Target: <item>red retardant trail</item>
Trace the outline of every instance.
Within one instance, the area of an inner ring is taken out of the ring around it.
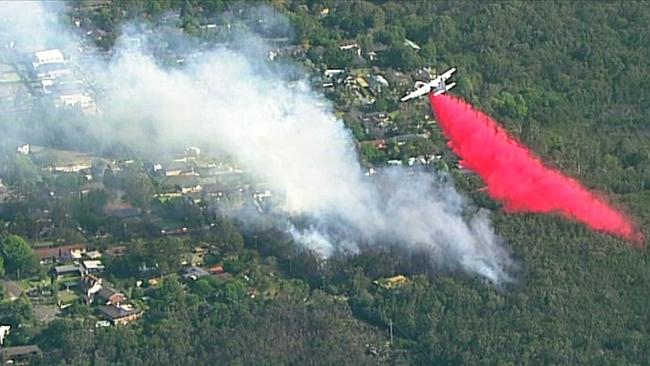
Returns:
[[[543,164],[541,160],[507,133],[498,123],[486,115],[474,109],[468,104],[457,98],[446,95],[434,96],[430,94],[430,101],[445,135],[450,139],[449,146],[462,160],[462,166],[479,174],[487,185],[487,189],[491,197],[504,203],[507,212],[522,212],[559,213],[567,217],[584,223],[594,230],[613,234],[643,246],[644,237],[628,217],[586,189],[582,184]]]

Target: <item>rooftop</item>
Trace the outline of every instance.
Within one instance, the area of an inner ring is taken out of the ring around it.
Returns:
[[[118,257],[123,255],[128,251],[128,247],[124,245],[120,245],[122,246],[114,246],[109,248],[105,250],[105,254],[108,256],[113,257]]]
[[[113,288],[108,286],[104,286],[98,293],[99,296],[104,299],[109,300],[113,296],[117,294],[122,295],[121,293]]]
[[[26,345],[28,346],[23,346],[5,347],[0,349],[0,353],[3,358],[9,358],[17,356],[22,356],[34,354],[41,354],[41,351],[39,347],[35,345]]]
[[[88,270],[102,270],[105,268],[101,261],[99,260],[86,260],[88,261],[83,261],[83,266]]]
[[[73,244],[56,247],[43,247],[34,249],[34,253],[42,260],[43,259],[56,257],[69,256],[71,251],[81,250],[85,250],[86,245],[82,243],[78,244]]]
[[[51,49],[47,50],[34,52],[34,57],[37,64],[42,64],[50,62],[64,62],[64,56],[62,52],[58,49]]]
[[[60,274],[75,272],[75,271],[80,272],[80,268],[76,265],[60,265],[62,266],[58,266],[54,267],[54,271],[55,271],[57,275]]]
[[[99,306],[99,310],[107,317],[112,320],[118,319],[138,313],[138,310],[134,309],[127,309],[123,307],[114,306],[113,304],[109,306]]]
[[[182,276],[186,279],[191,279],[195,280],[201,277],[207,276],[211,274],[207,271],[199,267],[193,267],[195,266],[191,267],[190,267],[183,269],[183,274]]]

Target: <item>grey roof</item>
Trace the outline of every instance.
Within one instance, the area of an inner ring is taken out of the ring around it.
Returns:
[[[111,297],[116,294],[121,294],[120,292],[112,288],[107,286],[103,286],[101,290],[98,293],[99,296],[107,300]]]
[[[27,355],[32,354],[40,354],[41,352],[40,348],[35,345],[29,345],[25,346],[4,347],[0,349],[0,353],[4,358],[10,357]]]
[[[190,278],[196,279],[197,278],[207,276],[211,274],[207,271],[199,267],[193,267],[195,266],[191,267],[190,267],[183,269],[183,274],[182,276],[187,279]]]
[[[131,315],[138,312],[136,309],[128,310],[116,306],[110,305],[112,306],[100,306],[99,309],[105,316],[112,320],[118,319],[127,316]]]
[[[66,273],[77,272],[81,272],[80,268],[78,266],[74,265],[63,265],[59,266],[56,266],[54,269],[57,275]]]

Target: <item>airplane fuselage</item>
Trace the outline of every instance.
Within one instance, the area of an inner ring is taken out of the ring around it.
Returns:
[[[428,82],[416,81],[415,86],[416,90],[408,94],[401,99],[402,102],[422,96],[431,93],[433,90],[434,96],[440,95],[454,87],[457,84],[455,83],[446,84],[445,81],[449,79],[456,70],[456,68],[450,68],[450,69],[436,77]]]

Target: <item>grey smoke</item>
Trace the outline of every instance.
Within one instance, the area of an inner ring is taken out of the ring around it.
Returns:
[[[69,55],[77,53],[79,46],[78,38],[61,25],[59,14],[64,11],[66,5],[65,1],[56,0],[42,1],[20,0],[18,1],[0,1],[0,34],[1,46],[9,47],[18,46],[24,50],[38,50],[47,46],[60,48]]]
[[[310,217],[311,223],[305,227],[286,222],[286,228],[296,241],[325,257],[337,251],[355,252],[359,242],[398,245],[408,250],[427,250],[438,268],[459,269],[481,276],[497,284],[510,281],[507,270],[512,264],[509,254],[492,228],[486,211],[474,211],[470,204],[453,187],[449,179],[432,173],[399,168],[387,168],[373,176],[366,176],[358,160],[353,138],[340,119],[336,118],[328,102],[310,88],[306,80],[289,82],[283,73],[260,58],[259,48],[236,51],[223,47],[196,54],[181,68],[166,68],[141,48],[122,46],[96,77],[107,96],[99,103],[104,113],[89,125],[90,132],[105,144],[120,143],[154,155],[175,150],[191,144],[225,152],[272,187],[276,197],[283,197],[276,208],[288,216]]]

